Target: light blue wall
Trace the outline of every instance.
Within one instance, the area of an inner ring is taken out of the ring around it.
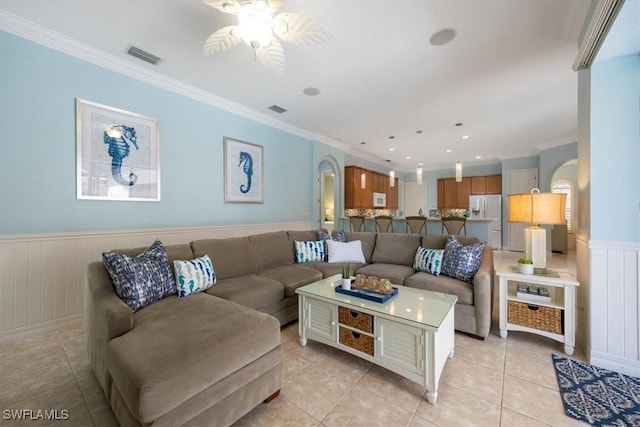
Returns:
[[[539,156],[539,187],[542,192],[550,192],[551,180],[556,170],[568,160],[577,159],[577,142],[572,143],[548,149],[541,152]]]
[[[115,230],[297,221],[308,221],[313,204],[313,160],[315,143],[85,62],[6,33],[0,32],[0,213],[0,235],[100,230]],[[75,101],[76,97],[134,112],[160,120],[161,188],[161,202],[123,202],[76,200],[76,152]],[[224,135],[264,146],[264,204],[225,204],[223,186],[223,139]]]
[[[590,238],[594,240],[640,242],[640,113],[637,102],[640,98],[640,60],[637,55],[593,63],[591,71],[591,170],[591,223]],[[615,213],[615,221],[612,221],[612,213]]]

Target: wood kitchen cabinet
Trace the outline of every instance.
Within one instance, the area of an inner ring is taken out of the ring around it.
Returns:
[[[486,177],[486,194],[502,194],[502,175],[491,175]]]
[[[501,175],[491,175],[489,176],[463,177],[462,182],[456,183],[454,178],[444,178],[438,180],[438,209],[469,209],[469,196],[479,194],[501,194],[502,184],[502,179]]]
[[[457,189],[456,187],[457,199],[457,209],[469,209],[469,197],[471,194],[471,177],[463,177],[462,182],[456,183]]]
[[[373,192],[386,193],[387,197],[387,209],[397,209],[398,205],[397,186],[398,179],[396,178],[396,187],[390,187],[388,175],[375,172],[354,166],[345,166],[345,209],[373,209]],[[366,179],[365,189],[361,189],[361,175],[364,171]]]
[[[471,194],[476,195],[482,195],[486,194],[487,188],[487,176],[476,176],[471,178]]]
[[[386,209],[398,209],[398,178],[395,178],[395,186],[393,187],[390,186],[389,178],[387,177],[386,182],[387,180],[387,204]]]
[[[373,172],[373,192],[382,193],[387,193],[389,185],[388,186],[389,180],[389,179],[387,175],[385,175],[378,173]]]
[[[455,178],[443,179],[443,205],[438,208],[445,209],[454,209],[458,207],[457,184],[456,186]]]

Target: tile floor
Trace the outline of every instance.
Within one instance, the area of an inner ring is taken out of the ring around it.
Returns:
[[[422,427],[441,426],[578,426],[579,422],[564,415],[550,353],[564,354],[562,344],[536,335],[510,332],[507,339],[500,339],[497,330],[497,310],[495,310],[491,336],[483,342],[456,332],[455,355],[445,366],[440,382],[439,397],[436,405],[428,404],[421,387],[395,374],[348,354],[314,342],[302,347],[298,344],[297,323],[283,328],[282,333],[285,361],[285,385],[279,397],[270,403],[260,405],[236,423],[237,427],[252,426],[347,426]],[[8,409],[68,409],[69,420],[61,424],[77,426],[114,426],[118,425],[87,362],[83,326],[78,323],[57,331],[0,343],[0,408],[3,412]],[[575,255],[551,255],[547,266],[566,268],[575,274]],[[0,425],[14,426],[31,425],[48,425],[45,421],[7,421],[0,415]],[[495,263],[515,261],[521,253],[495,252]],[[573,357],[584,361],[578,349]]]

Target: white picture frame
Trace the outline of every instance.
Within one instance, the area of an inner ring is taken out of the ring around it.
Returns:
[[[159,120],[127,111],[76,98],[76,127],[77,199],[124,201],[160,201]]]
[[[263,147],[259,145],[243,141],[228,137],[224,137],[224,191],[225,203],[264,203],[263,160]]]

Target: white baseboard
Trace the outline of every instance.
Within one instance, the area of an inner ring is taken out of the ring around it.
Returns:
[[[22,339],[58,330],[75,324],[80,325],[83,321],[84,314],[80,313],[65,318],[48,321],[37,324],[16,328],[6,331],[0,332],[0,343],[11,341],[17,339]]]
[[[590,363],[595,366],[632,376],[640,378],[640,361],[617,356],[592,350],[590,356]]]

